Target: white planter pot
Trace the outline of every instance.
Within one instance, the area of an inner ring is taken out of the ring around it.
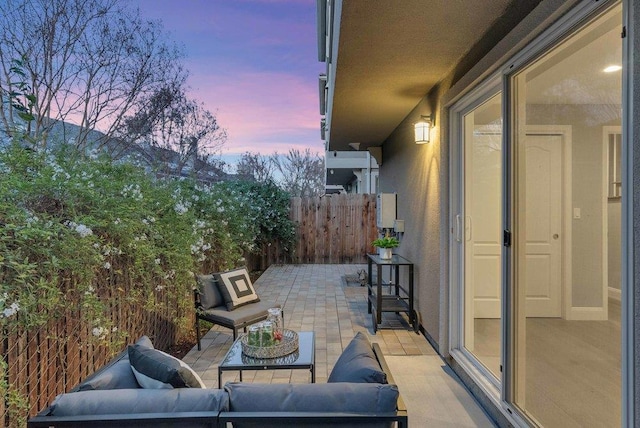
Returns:
[[[392,259],[392,248],[378,248],[379,255],[380,259],[382,259],[387,260]]]

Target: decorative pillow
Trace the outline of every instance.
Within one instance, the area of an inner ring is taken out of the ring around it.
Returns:
[[[235,270],[219,273],[213,275],[217,282],[219,290],[225,301],[228,309],[230,311],[247,304],[260,301],[251,282],[246,268],[241,268]]]
[[[337,382],[368,383],[376,383],[387,384],[386,374],[382,370],[373,352],[369,341],[363,333],[358,332],[340,356],[337,361],[327,381],[328,383]]]
[[[205,388],[204,384],[198,375],[184,362],[170,355],[158,350],[142,347],[139,345],[129,345],[128,350],[130,364],[137,381],[142,388],[151,389],[192,388]]]
[[[216,282],[217,282],[213,275],[197,275],[196,278],[200,295],[200,302],[203,309],[210,309],[227,304],[221,295]]]
[[[134,389],[140,387],[130,365],[128,353],[124,353],[120,359],[109,366],[104,368],[86,380],[78,386],[78,391],[97,390],[122,389]],[[143,336],[135,343],[144,348],[153,348],[152,342],[147,336]]]

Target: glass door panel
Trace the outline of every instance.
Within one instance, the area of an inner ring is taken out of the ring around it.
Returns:
[[[622,65],[622,7],[617,5],[589,23],[514,76],[512,82],[514,121],[513,149],[514,185],[513,190],[514,240],[513,244],[515,313],[513,321],[515,328],[514,402],[528,417],[544,427],[591,426],[620,426],[621,384],[620,301],[609,297],[610,288],[620,287],[609,273],[610,266],[619,266],[619,253],[611,254],[609,248],[621,246],[611,231],[620,230],[620,201],[616,196],[617,186],[624,186],[616,172],[615,157],[621,154],[615,147],[615,130],[621,126],[621,71],[618,67]]]
[[[464,213],[463,217],[464,275],[464,345],[496,378],[500,379],[501,351],[501,273],[502,269],[501,254],[502,245],[501,241],[502,173],[502,137],[501,96],[499,93],[463,116],[464,176]]]

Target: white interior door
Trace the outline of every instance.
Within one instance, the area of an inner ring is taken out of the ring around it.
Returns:
[[[525,199],[526,208],[525,243],[526,273],[526,317],[561,317],[562,276],[562,194],[563,140],[561,135],[540,135],[528,134],[525,141],[526,158]]]
[[[501,134],[476,131],[470,140],[474,143],[466,145],[465,156],[465,216],[464,220],[465,240],[465,287],[473,296],[473,318],[500,318],[501,304],[501,215],[501,181],[502,167]]]

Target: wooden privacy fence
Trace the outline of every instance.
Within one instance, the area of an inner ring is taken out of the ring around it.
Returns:
[[[377,237],[376,220],[376,196],[369,194],[346,194],[344,195],[329,195],[313,198],[292,198],[291,205],[291,219],[297,223],[297,241],[293,256],[295,263],[366,263],[366,254],[372,251],[371,242]]]
[[[0,426],[11,427],[24,427],[27,416],[32,416],[51,402],[56,395],[69,390],[90,374],[107,363],[113,354],[123,349],[125,341],[132,342],[144,335],[151,337],[155,347],[165,349],[184,333],[184,328],[175,324],[175,320],[182,315],[187,315],[189,329],[192,324],[193,313],[183,314],[178,307],[175,295],[172,300],[163,292],[158,292],[155,298],[155,304],[146,307],[142,303],[126,298],[130,293],[130,286],[122,283],[120,298],[114,300],[110,307],[108,316],[115,327],[105,340],[97,339],[91,328],[70,301],[70,309],[62,314],[51,314],[51,320],[45,325],[37,329],[14,328],[3,332],[4,340],[0,341],[0,347],[4,360],[3,379],[0,383],[0,387],[4,400],[0,400]],[[128,337],[121,337],[117,341],[118,332],[126,332]],[[192,300],[191,294],[178,297]]]
[[[248,257],[247,264],[251,270],[265,270],[269,265],[277,263],[287,263],[300,264],[304,263],[321,264],[366,263],[366,254],[375,250],[370,243],[377,238],[376,217],[376,196],[369,194],[346,194],[342,195],[326,195],[319,197],[305,198],[295,197],[291,199],[290,217],[296,224],[296,239],[293,250],[287,254],[278,243],[264,248],[261,254]]]

